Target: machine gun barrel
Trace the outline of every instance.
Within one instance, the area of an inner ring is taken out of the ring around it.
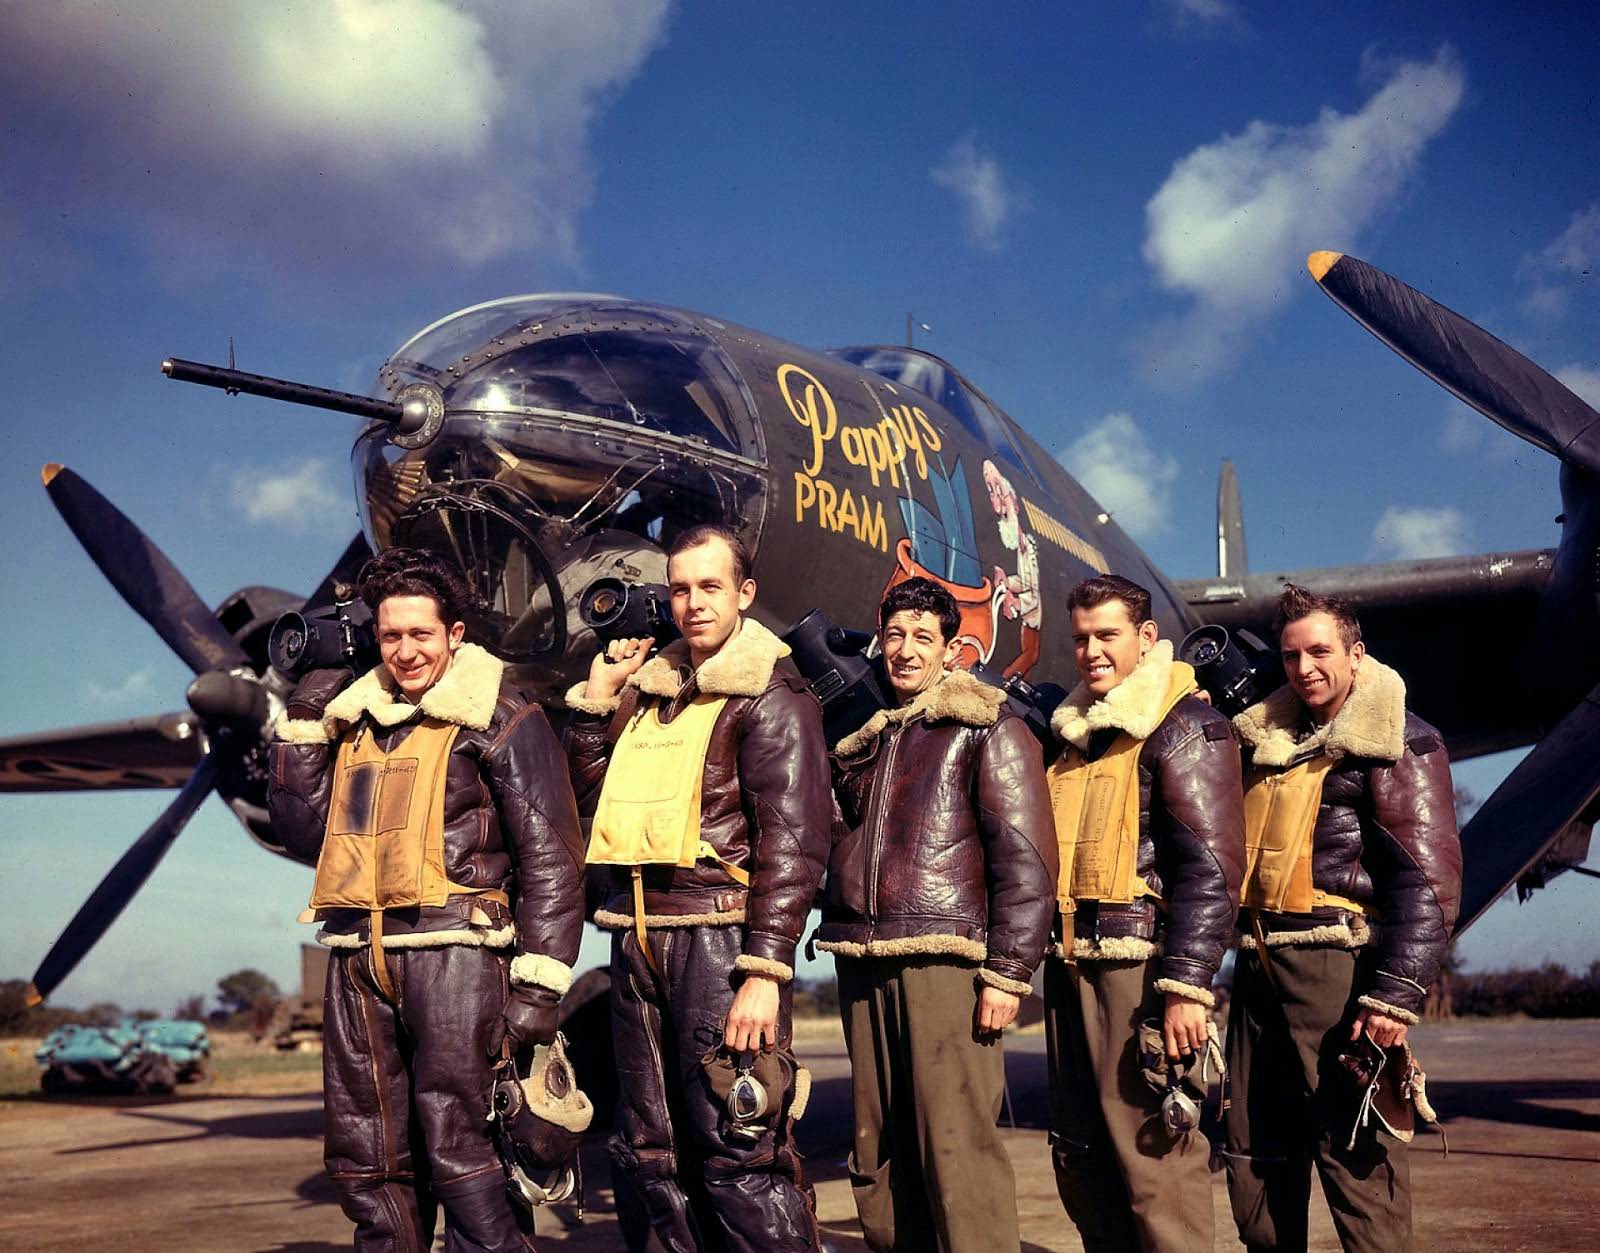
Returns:
[[[400,424],[407,416],[405,407],[400,403],[263,376],[209,364],[171,358],[162,361],[162,373],[175,380],[220,388],[231,394],[240,392],[332,410],[362,417]]]

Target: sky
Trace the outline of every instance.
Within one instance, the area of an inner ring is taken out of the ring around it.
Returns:
[[[45,461],[66,462],[139,522],[212,604],[246,583],[310,591],[358,526],[348,463],[355,419],[166,381],[157,369],[164,355],[225,363],[230,335],[246,370],[364,393],[386,355],[419,328],[463,306],[520,292],[602,290],[702,311],[811,346],[898,341],[912,312],[921,344],[953,362],[1072,470],[1173,578],[1213,574],[1218,461],[1238,463],[1254,571],[1554,546],[1558,464],[1463,407],[1364,332],[1319,293],[1303,269],[1307,252],[1331,248],[1367,259],[1493,331],[1594,400],[1600,396],[1600,108],[1591,65],[1600,19],[1592,3],[1511,4],[971,3],[761,5],[655,0],[282,0],[270,6],[212,0],[0,0],[0,343],[15,367],[4,404],[0,496],[5,597],[15,645],[0,668],[0,736],[181,708],[187,671],[108,587],[52,509],[37,476]],[[208,801],[141,895],[54,999],[167,1008],[244,965],[294,984],[308,871],[260,852],[216,799]],[[168,801],[168,793],[0,797],[0,978],[25,978],[104,871]],[[1600,960],[1600,884],[1569,874],[1527,906],[1501,902],[1462,942],[1469,967]],[[1481,799],[1518,758],[1504,754],[1459,765],[1457,779]]]

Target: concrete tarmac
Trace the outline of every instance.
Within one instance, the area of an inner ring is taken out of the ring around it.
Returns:
[[[320,1168],[320,1094],[312,1076],[264,1086],[260,1095],[217,1097],[187,1091],[166,1099],[98,1098],[7,1103],[0,1129],[0,1248],[11,1250],[171,1250],[317,1253],[350,1247],[350,1229]],[[1447,1158],[1438,1132],[1421,1131],[1412,1148],[1418,1249],[1592,1250],[1600,1204],[1600,1021],[1464,1021],[1421,1027],[1412,1036],[1450,1140]],[[1004,1132],[1016,1171],[1025,1251],[1081,1249],[1056,1197],[1044,1133],[1046,1089],[1042,1036],[1008,1036],[1008,1074],[1016,1128]],[[797,1049],[818,1080],[798,1135],[814,1177],[825,1238],[835,1250],[863,1249],[843,1165],[852,1135],[845,1054],[836,1032],[799,1040]],[[625,1249],[614,1215],[603,1144],[593,1136],[585,1151],[590,1209],[580,1223],[569,1206],[539,1215],[541,1246],[595,1252]],[[1237,1250],[1221,1174],[1214,1176],[1218,1250]],[[1325,1205],[1314,1192],[1311,1249],[1337,1250]]]

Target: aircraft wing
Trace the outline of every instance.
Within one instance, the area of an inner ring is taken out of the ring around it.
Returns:
[[[1287,581],[1348,600],[1359,615],[1367,649],[1402,675],[1408,688],[1408,707],[1440,730],[1454,761],[1533,743],[1542,732],[1521,670],[1498,661],[1526,651],[1530,626],[1537,618],[1539,594],[1551,576],[1555,550],[1531,550],[1468,556],[1187,580],[1175,584],[1196,618],[1235,631],[1244,627],[1272,645],[1277,598]]]
[[[0,792],[44,792],[181,787],[194,771],[203,754],[195,716],[185,711],[0,739]]]

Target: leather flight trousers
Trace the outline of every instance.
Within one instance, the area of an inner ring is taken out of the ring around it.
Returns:
[[[1208,1140],[1197,1128],[1174,1140],[1165,1128],[1160,1111],[1162,1096],[1146,1083],[1139,1071],[1137,1026],[1146,1019],[1162,1020],[1165,997],[1153,987],[1161,960],[1067,962],[1047,957],[1044,987],[1051,1109],[1050,1139],[1059,1195],[1085,1246],[1097,1253],[1211,1253],[1215,1236]]]
[[[855,1123],[854,1147],[848,1165],[856,1206],[869,1248],[876,1252],[997,1253],[1020,1248],[1015,1179],[1008,1153],[997,1126],[1005,1085],[1004,1056],[999,1039],[981,1043],[973,1034],[977,996],[974,966],[940,958],[850,958],[836,958],[841,1012],[850,1061]]]
[[[508,958],[482,947],[390,948],[385,955],[398,1003],[388,1002],[375,982],[370,948],[331,951],[324,1002],[325,1159],[343,1211],[356,1224],[355,1249],[430,1253],[438,1208],[444,1208],[447,1253],[493,1253],[534,1248],[531,1216],[510,1201],[485,1117],[492,1078],[487,1053],[492,1032],[504,1009],[508,985]]]
[[[728,1114],[703,1077],[702,1058],[719,1046],[736,987],[735,962],[742,951],[742,927],[705,925],[654,929],[647,933],[656,969],[647,964],[632,930],[613,934],[611,1001],[613,1040],[619,1084],[618,1130],[608,1144],[614,1162],[632,1184],[666,1253],[727,1250],[731,1253],[799,1253],[820,1248],[814,1197],[792,1138],[792,1122],[786,1115],[755,1139],[732,1134]],[[791,985],[780,987],[779,1049],[791,1048]]]
[[[1305,1250],[1313,1165],[1344,1250],[1389,1253],[1412,1248],[1412,1208],[1407,1145],[1371,1126],[1362,1130],[1353,1150],[1347,1149],[1359,1102],[1357,1086],[1336,1059],[1347,1043],[1356,1011],[1358,954],[1346,949],[1282,946],[1271,949],[1266,972],[1257,953],[1241,949],[1236,966],[1227,1044],[1231,1103],[1225,1118],[1227,1170],[1231,1205],[1241,1241],[1251,1250]]]

